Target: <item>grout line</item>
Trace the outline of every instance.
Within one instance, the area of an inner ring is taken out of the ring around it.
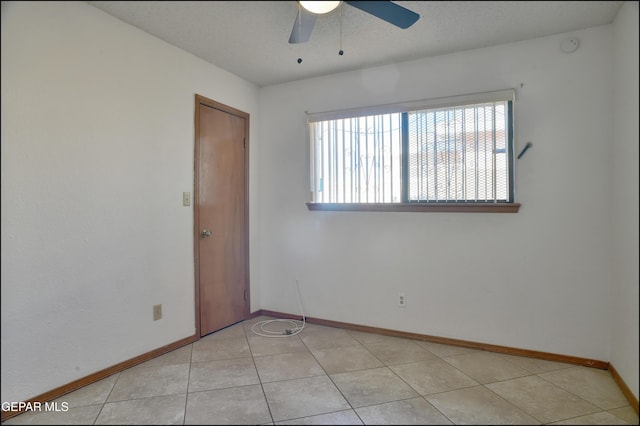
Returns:
[[[186,423],[187,412],[189,395],[190,377],[192,365],[193,355],[193,343],[191,343],[190,346],[189,363],[189,367],[187,377],[187,387],[185,397],[185,401],[183,419],[182,424],[185,425]]]
[[[317,363],[324,372],[326,377],[330,380],[334,387],[340,394],[346,403],[347,403],[351,410],[358,418],[363,424],[365,424],[358,414],[355,409],[341,390],[334,381],[309,347],[304,340],[305,339],[300,339]],[[349,336],[353,337],[349,333]]]
[[[605,410],[605,409],[579,395],[578,395],[571,391],[557,384],[546,378],[541,376],[541,374],[546,374],[547,372],[543,373],[539,373],[535,374],[535,376],[554,386],[563,391],[568,393],[600,410]],[[581,368],[580,366],[576,366],[575,368]],[[616,407],[613,409],[618,408],[622,408],[620,407]]]
[[[104,401],[101,405],[101,407],[95,419],[92,424],[95,425],[103,410],[105,405],[108,403],[109,398],[113,392],[119,380],[122,373],[122,371],[117,373],[117,377],[112,386]]]
[[[482,384],[481,386],[499,398],[506,402],[510,405],[528,415],[541,424],[545,424],[544,423],[534,415],[528,411],[524,408],[519,406],[503,397],[497,393],[495,392],[490,388],[485,385],[487,384]],[[529,377],[531,376],[527,376],[525,377]],[[492,382],[495,383],[497,382]]]
[[[248,335],[243,323],[242,330],[245,336],[251,357],[254,368],[256,372],[264,400],[267,407],[268,412],[271,419],[271,423],[275,424],[275,422],[271,408],[264,389],[264,385],[261,377],[257,368],[255,361],[255,357],[249,341]]]

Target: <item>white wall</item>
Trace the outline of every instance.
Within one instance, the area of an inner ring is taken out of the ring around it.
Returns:
[[[251,161],[253,165],[258,154],[257,87],[128,25],[83,2],[2,2],[2,386],[2,401],[18,401],[32,397],[138,355],[195,334],[194,291],[193,209],[182,205],[182,191],[193,191],[194,97],[197,93],[251,114]],[[152,304],[163,304],[163,320],[152,322]],[[257,203],[252,203],[251,231],[257,234]],[[252,293],[252,310],[260,309],[259,291]],[[252,172],[252,188],[258,174]]]
[[[637,2],[625,2],[618,14],[614,23],[615,52],[614,79],[614,139],[611,197],[614,243],[612,254],[614,270],[612,282],[614,287],[612,348],[611,349],[611,363],[621,375],[637,399],[639,390],[638,378],[639,374],[639,303],[639,272],[638,268],[639,252],[639,230],[638,226],[639,210],[639,149],[639,128],[638,124],[639,110],[639,10]]]
[[[603,26],[571,33],[263,88],[260,94],[261,127],[260,186],[259,202],[261,206],[259,253],[263,309],[296,313],[295,282],[298,278],[306,316],[418,333],[603,360],[610,358],[612,256],[611,252],[610,191],[612,136],[612,26]],[[517,88],[515,131],[516,153],[530,140],[534,147],[516,163],[516,200],[523,204],[518,214],[334,212],[308,212],[305,202],[309,200],[308,146],[304,111],[314,112],[504,89]],[[563,53],[558,46],[568,35],[580,38],[580,48],[572,54]],[[395,300],[399,291],[406,292],[407,307],[398,309]]]

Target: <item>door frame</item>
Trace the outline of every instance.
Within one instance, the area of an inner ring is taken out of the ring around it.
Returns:
[[[245,229],[244,248],[245,265],[244,270],[244,292],[245,296],[244,319],[248,319],[250,315],[250,294],[249,231],[249,126],[250,114],[212,100],[195,93],[195,120],[194,167],[194,184],[193,199],[194,227],[193,231],[194,241],[195,295],[195,314],[196,336],[200,340],[201,326],[200,285],[200,253],[199,249],[200,239],[199,196],[200,185],[199,176],[200,120],[201,106],[209,107],[243,118],[245,123],[244,156],[244,225]]]

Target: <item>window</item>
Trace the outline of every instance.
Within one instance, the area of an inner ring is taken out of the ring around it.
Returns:
[[[519,204],[514,203],[513,178],[513,90],[345,111],[309,115],[312,202],[308,203],[310,209],[399,210],[429,210],[428,206],[438,206],[433,210],[470,211],[517,211]],[[491,208],[500,205],[498,210]]]

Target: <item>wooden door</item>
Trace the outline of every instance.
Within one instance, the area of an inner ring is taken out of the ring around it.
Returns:
[[[248,141],[249,115],[245,113],[196,95],[195,186],[194,197],[196,279],[196,325],[200,337],[245,319],[249,314],[248,245]]]

